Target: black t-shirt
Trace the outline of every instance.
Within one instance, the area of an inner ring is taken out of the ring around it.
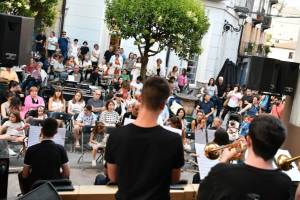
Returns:
[[[106,61],[106,63],[108,63],[113,55],[114,55],[114,53],[107,50],[104,55],[104,57]]]
[[[80,48],[81,55],[86,55],[89,51],[89,47],[83,46]]]
[[[171,170],[181,168],[184,164],[184,160],[183,147],[181,138],[178,134],[168,131],[160,126],[156,126],[151,128],[145,128],[139,127],[133,124],[129,124],[129,125],[116,129],[111,133],[107,143],[106,149],[105,160],[109,163],[117,165],[118,169],[118,186],[117,199],[136,200],[169,200],[169,189],[171,182]]]
[[[253,97],[252,96],[248,96],[244,95],[242,98],[242,108],[246,107],[251,101],[252,103]]]
[[[222,85],[217,84],[218,96],[218,97],[222,97],[225,91],[226,91],[226,87],[223,83]]]
[[[43,35],[40,34],[36,36],[36,40],[39,41],[43,40],[42,41],[42,43],[37,42],[36,45],[36,49],[40,50],[43,49],[46,41],[46,37],[47,36]]]
[[[25,165],[29,165],[31,168],[31,172],[29,177],[33,184],[37,180],[43,180],[60,179],[61,177],[60,169],[62,165],[67,164],[68,160],[67,154],[63,146],[56,144],[50,140],[45,140],[40,143],[32,146],[28,148],[25,155],[24,162]]]
[[[292,196],[292,183],[290,178],[285,174],[278,170],[268,170],[256,168],[248,165],[242,164],[236,164],[236,165],[220,163],[213,167],[210,172],[208,176],[200,184],[198,195],[198,200],[289,200]]]

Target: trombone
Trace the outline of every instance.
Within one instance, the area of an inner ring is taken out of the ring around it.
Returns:
[[[286,155],[282,154],[278,156],[276,160],[275,158],[275,163],[278,168],[279,169],[285,171],[287,171],[293,168],[292,163],[292,162],[296,161],[300,159],[300,156],[293,157],[291,158]]]
[[[236,140],[236,141],[230,144],[222,146],[220,146],[217,144],[213,142],[206,144],[204,148],[204,153],[207,158],[213,160],[215,160],[219,158],[222,152],[222,150],[226,148],[233,149],[233,148],[237,150],[237,152],[244,152],[247,148],[246,144],[241,140]],[[236,157],[234,157],[235,160],[240,158],[240,156]]]

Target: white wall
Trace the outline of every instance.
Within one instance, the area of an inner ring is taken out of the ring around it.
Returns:
[[[292,52],[294,53],[294,57],[295,55],[295,50],[286,49],[278,48],[270,48],[271,52],[268,55],[269,58],[272,58],[285,61],[289,61],[291,62],[293,61],[293,57],[292,59],[287,58],[289,57],[289,53]]]
[[[67,0],[66,7],[66,11],[64,29],[67,33],[67,34],[73,41],[76,37],[81,45],[84,40],[88,42],[90,48],[92,48],[95,43],[99,44],[102,55],[107,48],[108,50],[109,42],[109,33],[105,24],[104,19],[105,9],[105,5],[104,0],[90,0],[86,1],[80,0]]]

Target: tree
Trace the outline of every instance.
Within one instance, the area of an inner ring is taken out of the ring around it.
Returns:
[[[18,15],[28,17],[34,17],[35,19],[35,29],[37,30],[41,30],[48,26],[52,26],[54,22],[56,14],[56,7],[58,3],[58,0],[2,0],[0,3],[0,12],[14,15]]]
[[[163,50],[167,47],[174,51],[180,58],[187,59],[192,55],[201,53],[200,43],[209,26],[208,20],[205,14],[203,5],[201,0],[106,0],[106,8],[105,19],[108,27],[112,34],[117,34],[124,39],[134,38],[142,59],[142,67],[141,74],[144,78],[146,72],[146,68],[148,63],[149,57],[154,56]]]

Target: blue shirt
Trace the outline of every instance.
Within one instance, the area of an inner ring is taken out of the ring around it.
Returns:
[[[68,50],[68,40],[65,38],[59,38],[58,40],[59,48],[62,50],[66,50],[64,51]]]
[[[207,114],[211,112],[212,110],[210,109],[214,108],[214,105],[212,101],[204,102],[206,101],[200,101],[199,105],[201,110],[203,110],[205,114]]]

